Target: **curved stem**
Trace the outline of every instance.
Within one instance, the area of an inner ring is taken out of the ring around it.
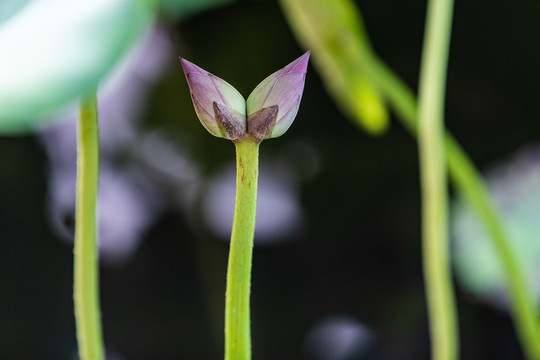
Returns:
[[[488,233],[500,260],[508,281],[511,311],[513,315],[514,323],[520,341],[528,359],[540,360],[540,317],[532,295],[527,284],[523,270],[520,265],[515,252],[510,245],[511,240],[505,229],[503,220],[496,206],[493,202],[481,176],[473,163],[451,134],[446,132],[445,137],[446,161],[451,179],[456,187],[462,191],[466,199],[482,221]],[[385,94],[403,124],[413,135],[417,135],[417,104],[414,94],[398,76],[381,61],[373,58],[371,65],[373,79]]]
[[[429,0],[422,63],[420,74],[419,99],[419,122],[418,137],[422,194],[422,228],[424,273],[432,346],[432,360],[453,360],[458,358],[458,339],[457,320],[448,247],[448,202],[447,179],[444,150],[444,104],[453,0]]]
[[[258,156],[259,142],[247,136],[235,142],[237,162],[236,199],[233,226],[231,238],[227,277],[225,323],[225,360],[251,360],[250,317],[250,295],[252,255],[255,221],[257,194],[258,166]]]
[[[493,202],[481,176],[474,164],[451,134],[446,132],[445,137],[446,161],[451,179],[456,187],[462,191],[466,199],[482,221],[489,235],[507,277],[510,300],[510,305],[515,327],[521,344],[528,359],[540,360],[540,317],[532,295],[527,284],[523,270],[515,253],[511,246],[511,240],[505,229],[503,221],[499,211]],[[413,135],[417,135],[418,124],[417,119],[417,103],[413,93],[398,76],[381,61],[375,58],[371,62],[371,66],[373,79],[385,94],[403,124]]]
[[[466,199],[482,221],[498,255],[507,278],[510,291],[510,305],[516,330],[528,359],[540,360],[540,317],[517,257],[511,246],[511,240],[505,230],[502,218],[485,187],[482,177],[471,160],[451,135],[446,131],[445,136],[446,150],[445,155],[449,173],[455,187],[462,191]],[[330,11],[338,12],[329,6],[335,3],[321,0],[281,0],[282,8],[298,40],[308,49],[312,49],[314,60],[319,61],[324,74],[325,70],[330,73],[334,68],[327,63],[333,55],[337,64],[342,57],[348,57],[347,48],[340,50],[322,42],[325,34],[317,31],[327,29],[313,26]],[[397,118],[413,136],[417,135],[418,125],[416,96],[406,84],[381,60],[375,54],[367,43],[364,48],[362,61],[357,61],[356,66],[364,69],[363,74],[380,89],[385,98],[397,114]],[[352,29],[349,22],[341,21],[336,27],[343,38],[357,38],[357,41],[368,41],[361,24]],[[330,78],[323,78],[333,93],[337,93]],[[347,67],[341,67],[339,72],[347,72]],[[355,31],[360,31],[361,37],[356,37]],[[351,101],[346,97],[342,97],[343,101]],[[316,5],[328,5],[325,7]],[[333,17],[339,17],[338,13]]]
[[[98,261],[96,237],[96,202],[98,185],[99,157],[97,108],[96,91],[81,98],[80,103],[77,137],[78,150],[77,167],[77,189],[74,261],[74,293],[75,311],[79,356],[81,360],[103,360],[103,350],[99,300],[98,269]]]
[[[507,277],[511,309],[519,339],[528,360],[540,360],[540,331],[538,311],[532,295],[529,290],[525,277],[513,250],[510,246],[509,238],[501,221],[499,215],[486,187],[479,177],[475,175],[476,170],[471,162],[464,156],[464,152],[453,138],[446,136],[446,147],[449,159],[449,168],[453,171],[455,181],[460,183],[466,197],[473,207],[475,207],[490,234]]]

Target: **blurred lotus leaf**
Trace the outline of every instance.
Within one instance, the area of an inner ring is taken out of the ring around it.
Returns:
[[[306,49],[311,49],[314,63],[322,77],[329,91],[343,111],[367,131],[372,134],[380,134],[388,127],[388,114],[380,92],[367,76],[374,57],[360,14],[354,3],[349,0],[281,0],[282,7],[296,36]]]
[[[42,0],[24,1],[3,0],[0,10],[0,107],[0,132],[5,133],[25,132],[33,129],[48,116],[76,99],[82,94],[97,86],[98,81],[107,74],[135,40],[151,22],[153,11],[152,1],[148,0]]]
[[[506,227],[513,242],[511,244],[521,267],[524,272],[530,288],[538,303],[540,303],[540,159],[540,148],[526,150],[506,164],[496,168],[487,175],[488,187],[503,216]],[[458,278],[466,289],[479,297],[499,306],[506,307],[508,300],[506,277],[498,256],[482,224],[468,205],[460,198],[455,203],[452,210],[452,252]]]
[[[21,9],[25,7],[28,3],[32,1],[33,0],[5,0],[0,5],[0,24],[1,24],[7,19],[12,16]]]

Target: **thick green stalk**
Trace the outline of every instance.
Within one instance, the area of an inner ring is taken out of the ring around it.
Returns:
[[[447,178],[444,150],[444,105],[453,0],[429,0],[422,63],[420,73],[419,100],[419,123],[418,136],[422,197],[422,227],[424,274],[431,336],[432,360],[453,360],[458,358],[458,330],[451,270],[449,258],[448,229],[448,201]]]
[[[254,140],[248,135],[235,142],[237,162],[236,199],[233,226],[231,238],[227,277],[225,323],[225,360],[251,360],[250,317],[250,295],[252,256],[255,222],[257,195],[258,167],[258,157],[259,141]]]
[[[77,136],[78,143],[76,221],[74,257],[74,294],[76,325],[80,360],[102,360],[104,352],[103,348],[99,301],[98,260],[96,236],[96,202],[98,186],[99,154],[97,108],[96,91],[81,98],[80,103]]]

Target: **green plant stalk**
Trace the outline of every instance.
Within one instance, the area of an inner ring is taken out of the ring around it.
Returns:
[[[250,313],[250,298],[252,254],[254,234],[257,196],[258,166],[258,151],[260,142],[248,135],[235,142],[237,163],[236,194],[234,217],[231,239],[227,277],[225,319],[225,360],[251,360]]]
[[[489,235],[507,277],[510,300],[510,305],[515,327],[521,344],[528,359],[533,360],[540,360],[540,317],[533,298],[526,281],[523,270],[520,265],[514,250],[510,246],[511,240],[505,229],[503,220],[487,189],[481,176],[473,163],[452,135],[445,132],[445,152],[446,162],[451,179],[455,186],[460,189],[469,203],[478,215]],[[379,59],[373,58],[370,65],[372,79],[381,89],[405,127],[412,135],[416,136],[418,129],[417,117],[418,107],[414,94],[400,78]]]
[[[510,246],[511,240],[505,230],[501,215],[492,200],[480,174],[473,163],[450,133],[445,132],[445,155],[449,173],[454,185],[461,191],[484,225],[493,242],[493,246],[498,254],[507,277],[510,294],[510,305],[516,330],[528,359],[540,360],[540,335],[540,317],[520,266],[514,251]],[[371,83],[375,84],[396,113],[402,124],[413,136],[417,136],[418,129],[417,116],[418,107],[415,95],[401,79],[381,60],[377,57],[367,42],[367,36],[361,24],[355,29],[347,29],[338,24],[340,37],[355,37],[357,41],[364,41],[362,60],[356,60],[356,67],[364,69],[363,73]],[[316,65],[325,66],[327,52],[338,51],[332,44],[333,38],[326,39],[323,34],[317,32],[318,28],[309,24],[317,24],[320,17],[327,16],[323,13],[313,13],[316,3],[321,2],[326,4],[326,0],[311,0],[307,3],[302,0],[281,0],[280,2],[293,31],[305,48],[311,48]],[[330,80],[324,77],[326,71],[335,70],[333,66],[323,70],[323,79],[333,92],[332,84],[327,84]],[[346,32],[360,31],[360,38]],[[347,56],[349,47],[344,47],[342,56]],[[330,46],[329,50],[325,51],[324,46]]]
[[[74,254],[74,296],[75,314],[79,356],[81,360],[102,360],[104,356],[99,301],[98,260],[96,236],[96,204],[98,185],[99,161],[99,151],[96,90],[91,93],[82,97],[80,101],[77,137],[78,156],[77,161],[77,189],[75,243]]]
[[[476,176],[476,170],[470,161],[466,158],[458,143],[448,136],[446,142],[446,148],[450,159],[449,166],[453,170],[455,181],[461,183],[463,188],[467,188],[466,195],[472,206],[477,208],[481,219],[486,225],[506,273],[508,283],[511,309],[519,339],[527,359],[534,360],[540,360],[540,320],[534,299],[528,288],[523,271],[510,245],[509,237],[501,223],[496,208],[491,199],[488,190],[480,178]]]
[[[422,229],[424,273],[431,337],[432,360],[457,360],[459,350],[457,318],[449,254],[448,231],[448,200],[447,179],[444,150],[444,104],[453,1],[449,0],[429,0],[428,5],[424,45],[420,75],[419,98],[419,122],[418,137],[422,198]]]

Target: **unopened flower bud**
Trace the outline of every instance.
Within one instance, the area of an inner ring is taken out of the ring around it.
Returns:
[[[288,65],[269,76],[256,87],[247,99],[247,128],[249,133],[256,137],[271,138],[281,136],[289,128],[297,114],[304,87],[307,66],[310,54],[309,51]],[[252,132],[252,128],[258,129],[258,135]],[[275,106],[277,106],[277,115],[275,112]]]
[[[223,80],[184,59],[180,59],[184,70],[197,116],[205,128],[214,136],[235,140],[242,138],[247,134],[260,141],[282,135],[289,127],[297,114],[304,86],[307,65],[310,54],[309,50],[298,59],[263,80],[253,91],[246,102],[240,93],[233,87]]]
[[[195,110],[199,119],[204,127],[214,136],[235,140],[245,135],[246,131],[246,103],[244,98],[235,88],[225,81],[188,61],[181,58],[181,63],[187,80]]]

